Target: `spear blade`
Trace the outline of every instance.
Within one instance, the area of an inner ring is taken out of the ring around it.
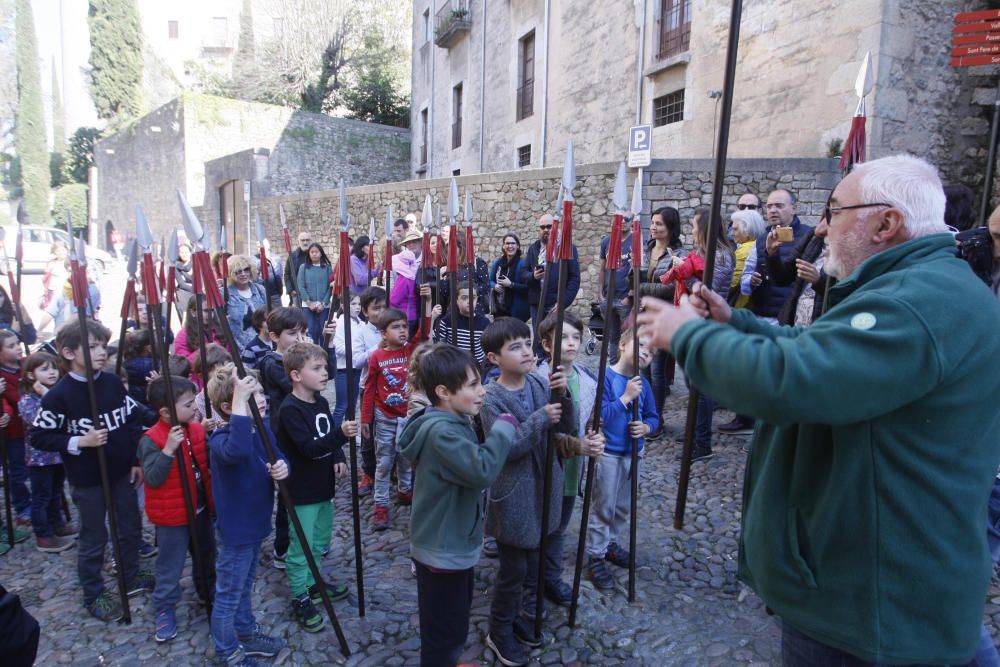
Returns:
[[[456,179],[453,177],[451,178],[447,208],[447,213],[450,225],[456,225],[456,220],[460,212],[459,206],[460,206]]]
[[[866,97],[871,91],[873,87],[873,83],[871,75],[871,51],[869,50],[866,54],[859,71],[855,86],[855,90],[859,98]]]
[[[570,202],[574,201],[572,192],[576,184],[576,174],[574,158],[574,150],[572,140],[568,144],[562,181],[562,185],[565,191],[565,201]]]
[[[472,226],[473,209],[471,192],[470,194],[467,190],[465,194],[464,220],[465,226]]]
[[[218,241],[218,251],[226,253],[228,244],[228,232],[226,226],[222,225],[219,230]]]
[[[136,238],[144,253],[150,253],[154,242],[152,234],[141,206],[136,206]]]
[[[390,204],[387,209],[385,224],[385,237],[387,241],[391,239],[393,233],[394,221],[395,220],[393,207]]]
[[[349,231],[350,220],[348,212],[346,189],[346,183],[344,179],[340,179],[339,184],[339,213],[341,225],[341,231]]]
[[[292,250],[289,231],[285,212],[282,204],[279,204],[279,216],[286,252],[287,254],[291,254]]]
[[[204,229],[200,222],[195,215],[186,198],[183,192],[178,189],[177,194],[182,216],[182,221],[186,234],[193,245],[195,251],[205,251],[207,248]]]
[[[563,213],[564,201],[565,201],[564,188],[561,181],[554,212],[553,213],[553,218],[557,221],[561,221]]]
[[[432,202],[430,194],[426,194],[422,214],[421,223],[425,232],[429,232],[433,226]]]
[[[617,213],[623,213],[628,210],[629,202],[627,187],[627,178],[626,163],[623,161],[619,163],[613,196],[613,204]]]
[[[642,168],[639,168],[633,187],[633,193],[630,210],[631,214],[635,217],[641,216],[641,213],[643,208],[642,185],[643,172]]]
[[[256,237],[258,244],[262,244],[266,238],[264,227],[262,220],[259,214],[259,212],[255,212],[255,229]]]
[[[135,280],[138,266],[138,245],[135,239],[130,239],[126,245],[124,251],[127,257],[127,271],[130,280]]]
[[[179,261],[179,236],[178,231],[175,227],[172,231],[169,243],[167,249],[167,257],[172,264]]]

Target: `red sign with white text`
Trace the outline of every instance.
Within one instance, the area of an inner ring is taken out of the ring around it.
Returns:
[[[996,21],[960,24],[956,25],[953,29],[953,33],[975,33],[996,31],[1000,31],[1000,20]]]
[[[991,32],[987,33],[979,33],[963,35],[958,35],[953,38],[953,43],[955,47],[970,45],[1000,43],[1000,32]]]
[[[960,23],[978,21],[987,21],[1000,19],[1000,9],[994,9],[992,10],[986,10],[961,13],[957,15],[954,20],[956,23]]]
[[[954,57],[967,56],[975,56],[1000,54],[1000,44],[996,44],[994,45],[982,45],[963,47],[953,48],[950,55]]]
[[[952,58],[949,64],[953,67],[959,67],[983,65],[996,65],[1000,64],[1000,55],[986,55],[982,56],[975,56]]]

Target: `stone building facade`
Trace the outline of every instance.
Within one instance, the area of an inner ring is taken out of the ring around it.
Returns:
[[[136,121],[133,125],[99,141],[95,149],[97,218],[101,223],[109,219],[126,231],[134,229],[134,206],[142,205],[156,236],[167,233],[179,223],[175,189],[183,190],[193,206],[205,208],[204,221],[219,223],[227,200],[231,211],[242,206],[242,181],[251,181],[251,198],[334,188],[341,177],[352,183],[381,183],[406,179],[409,150],[409,130],[297,111],[288,108],[187,93]],[[234,243],[246,241],[245,226],[237,225],[228,236]],[[233,207],[232,191],[238,190],[238,205]]]
[[[561,166],[552,168],[460,176],[456,179],[463,202],[465,192],[471,192],[474,212],[474,233],[477,254],[489,263],[500,255],[503,235],[512,232],[519,236],[524,251],[537,237],[536,216],[554,209],[562,174]],[[836,160],[816,158],[812,159],[735,159],[729,161],[723,187],[724,212],[729,215],[739,196],[750,191],[763,197],[778,186],[796,191],[802,221],[815,224],[839,175]],[[599,275],[599,242],[609,232],[613,211],[611,199],[618,164],[605,162],[577,166],[573,239],[579,250],[583,287],[575,305],[582,314],[589,313],[589,302],[597,299]],[[681,214],[685,245],[691,246],[690,218],[696,206],[711,204],[713,162],[707,159],[656,160],[643,172],[644,222],[653,209],[666,205],[677,207]],[[368,222],[373,216],[377,222],[377,248],[382,247],[383,223],[389,205],[399,217],[410,211],[420,217],[425,197],[429,193],[436,208],[446,206],[450,179],[442,178],[348,188],[348,210],[355,223],[351,235],[368,234]],[[281,237],[277,206],[283,205],[293,237],[299,230],[308,229],[314,239],[323,244],[331,258],[336,254],[339,228],[339,192],[334,190],[258,198],[252,208],[260,212],[273,246]],[[630,173],[630,187],[635,175]]]
[[[713,156],[730,14],[729,0],[594,0],[584,10],[570,0],[511,0],[499,4],[475,0],[414,0],[411,126],[414,134],[411,174],[416,178],[554,166],[562,162],[567,142],[573,139],[578,161],[614,161],[624,158],[630,125],[653,123],[653,158],[705,158]],[[946,181],[964,181],[975,187],[981,183],[993,96],[982,88],[992,85],[981,70],[956,71],[948,66],[953,16],[958,13],[987,7],[983,0],[821,0],[762,0],[744,4],[729,151],[730,158],[826,156],[831,140],[846,138],[857,101],[853,86],[865,53],[872,52],[874,89],[868,97],[869,158],[907,150],[938,164]]]

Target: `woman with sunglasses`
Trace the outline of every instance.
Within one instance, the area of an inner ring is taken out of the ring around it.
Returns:
[[[510,316],[527,322],[530,316],[530,311],[528,303],[527,285],[519,280],[519,270],[522,259],[520,242],[518,236],[512,233],[508,233],[503,237],[502,246],[502,255],[494,261],[491,267],[489,276],[494,307],[493,312],[494,317],[505,316]]]
[[[266,305],[266,295],[264,287],[256,281],[256,273],[250,258],[245,255],[231,255],[227,261],[229,284],[227,307],[227,317],[240,352],[257,334],[250,323],[254,310]]]

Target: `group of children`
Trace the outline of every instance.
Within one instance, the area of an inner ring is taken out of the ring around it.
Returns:
[[[187,378],[172,373],[173,396],[157,373],[146,374],[143,397],[106,368],[110,331],[90,321],[88,341],[77,321],[62,326],[54,344],[60,358],[38,351],[22,363],[19,340],[0,331],[0,376],[20,381],[19,411],[29,425],[26,460],[32,468],[32,521],[40,542],[67,540],[76,530],[60,513],[64,470],[80,520],[77,567],[86,609],[109,622],[122,616],[119,598],[104,588],[103,569],[108,541],[105,503],[96,451],[104,449],[121,550],[118,563],[131,596],[153,589],[157,642],[177,636],[176,608],[185,558],[198,544],[200,568],[192,567],[196,595],[212,607],[211,631],[218,660],[225,664],[253,664],[253,657],[277,655],[285,641],[263,634],[252,613],[251,594],[263,542],[271,535],[276,480],[286,484],[306,541],[289,532],[286,510],[279,503],[274,530],[274,563],[285,568],[294,617],[307,632],[322,630],[321,586],[334,601],[348,597],[346,584],[315,580],[307,564],[306,549],[319,563],[331,543],[335,483],[347,473],[344,443],[363,436],[363,489],[374,493],[373,530],[387,529],[393,471],[398,505],[410,505],[411,554],[418,587],[422,665],[457,664],[466,639],[473,591],[473,569],[479,560],[485,532],[497,540],[499,559],[486,642],[504,665],[526,664],[527,648],[542,644],[532,625],[538,577],[546,598],[568,606],[572,591],[563,579],[563,541],[588,460],[597,465],[592,517],[586,540],[589,576],[599,590],[615,587],[604,563],[626,566],[629,558],[619,536],[627,527],[631,446],[642,448],[644,435],[660,426],[649,385],[632,366],[632,336],[621,337],[619,361],[608,370],[604,388],[576,360],[585,328],[577,316],[565,312],[561,342],[554,341],[556,313],[543,320],[537,332],[548,355],[560,344],[560,367],[540,365],[532,350],[532,331],[520,320],[502,317],[489,324],[474,322],[473,353],[449,343],[450,322],[439,321],[440,305],[430,313],[439,342],[428,341],[422,326],[411,339],[407,313],[385,306],[385,291],[373,286],[347,302],[347,313],[325,328],[326,349],[309,341],[309,324],[302,309],[277,307],[253,319],[258,338],[239,353],[256,371],[240,379],[226,349],[211,343],[211,359]],[[158,549],[154,576],[138,566],[142,524],[137,488],[144,488],[146,515],[155,528]],[[346,365],[355,369],[353,395],[362,399],[360,420],[348,418]],[[9,380],[4,396],[8,442],[16,437],[17,410],[10,410]],[[542,498],[548,441],[554,442],[549,497]],[[459,289],[459,308],[466,330],[475,303]],[[337,409],[332,411],[323,394],[333,372],[337,383]],[[538,572],[538,549],[543,529],[549,538],[545,571]],[[92,423],[86,383],[97,388],[99,420]],[[600,429],[591,428],[597,391],[603,391]],[[352,359],[346,359],[344,317],[351,317]],[[255,401],[265,421],[262,433],[252,420],[248,402]],[[95,375],[86,378],[82,345],[89,345]],[[151,353],[137,337],[128,357],[145,358]],[[640,340],[640,366],[650,361],[646,343]],[[638,399],[642,418],[633,422],[629,407]],[[548,526],[541,526],[544,504],[550,508]],[[183,477],[193,502],[186,506]],[[191,540],[191,509],[197,540]]]

